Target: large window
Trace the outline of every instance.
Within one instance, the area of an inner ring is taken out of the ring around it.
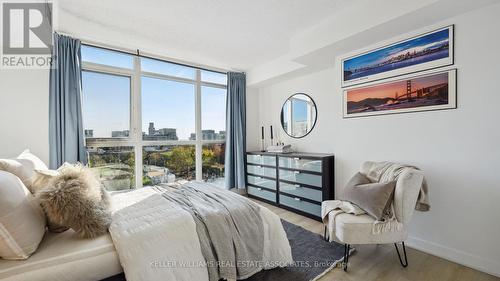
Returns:
[[[202,168],[203,176],[203,180],[209,182],[222,186],[224,183],[224,172],[225,150],[225,143],[215,143],[211,144],[203,145],[202,158],[203,163]]]
[[[83,114],[86,132],[85,133],[86,137],[93,138],[128,137],[130,129],[130,99],[131,95],[130,82],[130,77],[89,71],[82,71],[82,81],[84,94],[83,97]]]
[[[103,186],[108,190],[121,190],[135,188],[135,161],[134,148],[132,147],[118,146],[120,147],[86,147],[89,155],[89,165],[97,176],[99,177]]]
[[[90,165],[108,190],[120,190],[184,180],[204,180],[223,186],[224,176],[226,86],[227,80],[226,74],[196,68],[84,45],[82,49],[83,71],[82,75],[83,97],[83,119]]]
[[[194,84],[147,77],[142,77],[141,82],[142,106],[142,127],[144,140],[189,140],[191,135],[195,133],[195,86]]]
[[[195,161],[195,156],[196,150],[194,145],[158,145],[156,146],[145,146],[143,149],[143,168],[144,174],[143,181],[143,185],[147,185],[165,183],[171,183],[180,180],[194,180],[196,176],[195,173],[196,168]]]
[[[203,140],[225,140],[226,114],[226,90],[224,89],[205,86],[202,86],[201,91],[201,95],[202,137]]]

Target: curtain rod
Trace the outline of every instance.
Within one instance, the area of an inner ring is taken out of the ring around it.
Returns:
[[[182,66],[194,68],[207,71],[214,72],[222,74],[226,74],[230,71],[212,68],[211,68],[194,64],[184,63],[179,62],[153,55],[147,54],[142,54],[138,48],[134,51],[124,48],[119,48],[105,44],[89,40],[83,39],[78,38],[78,37],[64,32],[57,31],[55,32],[59,34],[77,38],[85,45],[93,47],[121,53],[136,56],[142,57],[159,61],[165,62]]]

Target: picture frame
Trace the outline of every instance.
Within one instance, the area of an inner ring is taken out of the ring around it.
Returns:
[[[437,110],[452,109],[457,108],[457,69],[446,69],[442,70],[434,70],[404,75],[387,79],[383,81],[375,81],[361,85],[354,86],[343,89],[343,118],[350,118],[368,116]]]
[[[426,70],[449,66],[454,64],[454,25],[448,26],[426,32],[401,40],[390,40],[386,41],[379,47],[373,48],[361,53],[349,54],[341,59],[341,84],[343,88],[379,80]]]

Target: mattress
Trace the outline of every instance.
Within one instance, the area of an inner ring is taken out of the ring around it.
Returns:
[[[87,281],[100,280],[121,273],[122,269],[110,235],[107,234],[94,239],[79,239],[72,229],[61,233],[51,233],[47,232],[38,249],[31,257],[23,261],[12,261],[0,259],[0,280],[5,281],[23,281],[27,280],[34,281]]]

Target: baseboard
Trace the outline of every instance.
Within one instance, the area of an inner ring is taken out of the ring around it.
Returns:
[[[500,278],[500,262],[487,259],[483,258],[479,256],[451,248],[432,242],[428,241],[418,238],[409,236],[405,243],[406,245],[410,247],[435,256],[478,270],[495,276]]]

